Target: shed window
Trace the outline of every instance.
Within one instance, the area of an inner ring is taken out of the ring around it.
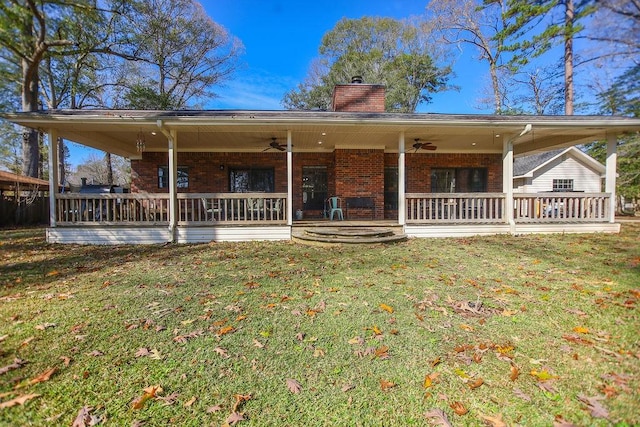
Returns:
[[[562,192],[573,191],[574,185],[573,187],[574,180],[572,179],[554,179],[553,182],[553,191],[560,192]]]

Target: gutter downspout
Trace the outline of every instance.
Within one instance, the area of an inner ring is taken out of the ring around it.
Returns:
[[[516,227],[514,216],[513,178],[513,145],[516,140],[532,131],[532,124],[527,124],[518,136],[504,139],[503,146],[503,191],[506,197],[505,202],[506,220],[509,225],[510,233],[515,235]]]
[[[169,188],[169,228],[168,226],[169,237],[168,242],[173,244],[176,240],[177,217],[177,132],[165,126],[162,120],[157,120],[157,125],[159,129],[165,136],[168,142],[169,176],[168,180]]]

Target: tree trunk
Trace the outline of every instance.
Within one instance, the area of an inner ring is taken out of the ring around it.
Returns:
[[[59,177],[58,176],[59,181],[58,184],[64,185],[66,181],[66,172],[65,147],[63,138],[58,138],[58,143]]]
[[[38,130],[34,129],[25,128],[23,135],[22,151],[23,157],[22,161],[23,165],[22,172],[25,176],[38,177],[39,163],[39,134]],[[22,97],[22,111],[38,111],[38,76],[37,69],[34,69],[28,60],[22,59],[23,78]]]
[[[566,0],[565,5],[565,53],[564,57],[565,77],[565,115],[573,115],[574,88],[573,79],[573,33],[574,11],[574,5],[573,0]]]

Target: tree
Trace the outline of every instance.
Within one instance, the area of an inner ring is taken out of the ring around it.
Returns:
[[[496,35],[495,39],[504,43],[504,49],[514,53],[510,64],[527,65],[532,58],[537,58],[546,53],[557,43],[563,43],[564,61],[564,79],[565,115],[572,115],[574,111],[574,40],[584,29],[583,20],[593,14],[595,10],[592,0],[538,0],[534,1],[524,0],[507,0],[507,7],[503,15],[508,22],[504,29]],[[544,29],[537,32],[533,31],[540,25],[544,25]]]
[[[599,97],[602,114],[622,115],[640,117],[640,65],[635,65],[616,79],[608,90],[602,92]],[[616,189],[618,195],[630,199],[640,197],[640,136],[636,134],[622,136],[618,141],[618,157]],[[586,146],[587,152],[602,163],[606,162],[607,142],[599,141]]]
[[[134,12],[124,17],[127,26],[132,31],[131,42],[135,48],[132,53],[138,60],[133,64],[127,64],[137,72],[127,74],[126,80],[120,82],[127,90],[124,108],[179,109],[196,105],[201,100],[215,96],[213,87],[229,78],[238,66],[237,60],[243,48],[241,42],[230,35],[224,28],[209,18],[200,4],[193,0],[140,0],[134,4]],[[139,76],[132,80],[131,75]]]
[[[493,110],[498,115],[505,109],[506,91],[505,79],[511,72],[502,59],[503,53],[502,40],[494,36],[503,30],[505,24],[502,16],[503,0],[497,0],[481,2],[473,0],[431,0],[427,7],[438,32],[444,42],[461,49],[461,45],[470,45],[477,49],[480,60],[487,62],[491,81]]]
[[[386,18],[365,17],[357,20],[344,18],[330,31],[323,37],[319,50],[320,56],[314,63],[308,76],[302,84],[285,94],[282,105],[289,109],[329,109],[333,86],[350,81],[354,75],[362,76],[365,81],[387,86],[385,111],[406,112],[413,112],[420,103],[428,103],[431,99],[431,94],[445,88],[450,68],[446,66],[438,67],[435,63],[433,55],[435,51],[431,46],[428,36],[417,23]]]

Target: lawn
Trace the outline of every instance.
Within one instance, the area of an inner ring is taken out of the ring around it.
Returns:
[[[620,235],[495,236],[459,239],[418,239],[387,246],[310,247],[286,242],[219,243],[186,245],[95,247],[45,244],[43,229],[0,230],[0,425],[162,425],[317,426],[428,425],[627,426],[640,424],[640,353],[638,312],[640,295],[640,222],[624,224]]]

